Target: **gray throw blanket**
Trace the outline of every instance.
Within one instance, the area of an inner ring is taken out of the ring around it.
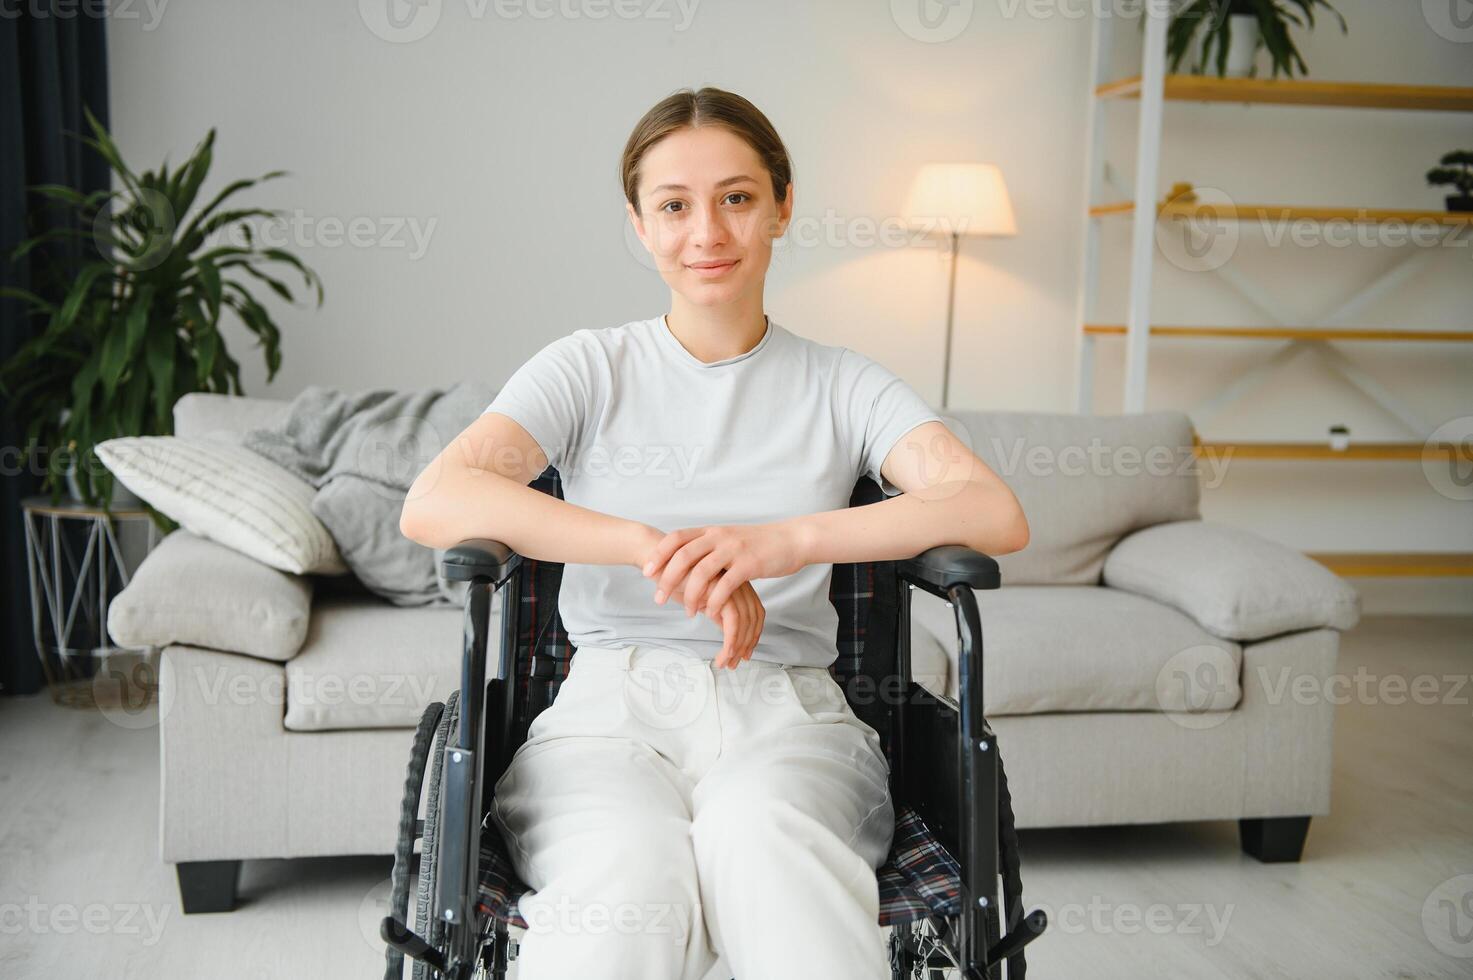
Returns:
[[[483,383],[461,382],[450,388],[409,391],[375,390],[353,393],[311,385],[292,400],[283,426],[250,430],[243,435],[243,445],[302,477],[317,489],[310,508],[332,535],[348,567],[368,589],[400,606],[459,604],[465,586],[443,582],[438,571],[443,550],[428,548],[404,537],[398,529],[402,506],[412,482],[444,447],[482,413],[499,389]]]

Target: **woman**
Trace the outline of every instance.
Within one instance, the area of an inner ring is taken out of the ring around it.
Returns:
[[[773,244],[791,221],[791,163],[772,124],[748,100],[714,88],[670,95],[643,116],[625,146],[621,175],[630,221],[672,292],[669,314],[614,327],[578,330],[542,348],[412,486],[400,526],[409,537],[436,548],[477,536],[500,539],[529,557],[566,563],[558,605],[576,653],[554,704],[539,714],[494,790],[492,815],[530,892],[518,907],[528,924],[517,961],[521,980],[701,980],[720,955],[738,980],[888,978],[875,872],[888,855],[895,819],[878,733],[856,717],[831,674],[838,617],[828,598],[833,563],[908,557],[940,543],[964,543],[995,556],[1024,547],[1028,526],[1012,493],[900,378],[854,351],[804,340],[764,315],[763,290]],[[861,474],[876,479],[891,499],[855,509],[846,505]],[[562,475],[564,501],[526,486],[550,464]]]

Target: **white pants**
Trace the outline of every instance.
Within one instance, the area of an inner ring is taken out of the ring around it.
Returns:
[[[494,790],[491,816],[503,833],[515,868],[533,891],[521,898],[519,911],[527,923],[516,966],[519,980],[700,980],[720,960],[737,980],[886,980],[891,976],[881,928],[876,870],[887,858],[895,827],[887,768],[877,733],[854,714],[828,669],[751,661],[720,669],[693,655],[646,646],[604,647],[580,646],[553,704],[538,715]]]

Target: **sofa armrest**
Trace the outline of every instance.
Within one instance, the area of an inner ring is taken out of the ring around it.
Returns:
[[[1360,597],[1353,587],[1320,564],[1296,550],[1244,529],[1198,520],[1184,520],[1159,524],[1125,535],[1107,556],[1102,573],[1103,584],[1157,600],[1186,613],[1215,636],[1245,642],[1294,631],[1326,627],[1345,630],[1355,625],[1360,616]]]

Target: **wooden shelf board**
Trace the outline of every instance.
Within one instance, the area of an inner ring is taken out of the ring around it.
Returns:
[[[1120,201],[1097,205],[1089,207],[1089,214],[1093,217],[1102,217],[1115,215],[1128,214],[1134,212],[1134,201]]]
[[[1347,221],[1360,224],[1399,222],[1404,224],[1429,223],[1450,226],[1473,225],[1473,212],[1437,210],[1368,208],[1347,206],[1249,205],[1232,205],[1201,202],[1190,203],[1164,202],[1157,205],[1158,216],[1237,221]],[[1134,202],[1124,201],[1091,206],[1088,212],[1093,218],[1133,213],[1135,207]]]
[[[1319,340],[1457,342],[1473,342],[1473,331],[1449,331],[1297,327],[1235,327],[1154,325],[1149,328],[1151,336],[1165,336],[1222,339]],[[1128,329],[1122,324],[1085,324],[1084,333],[1095,335],[1125,335]]]
[[[1163,90],[1164,98],[1171,101],[1222,102],[1256,104],[1464,112],[1473,111],[1473,88],[1462,87],[1289,79],[1223,78],[1212,76],[1172,74],[1166,76]],[[1139,98],[1141,86],[1140,75],[1099,85],[1095,91],[1098,98]]]
[[[1463,458],[1468,458],[1467,452],[1448,443],[1431,446],[1417,442],[1396,443],[1384,442],[1353,443],[1345,450],[1337,450],[1323,442],[1226,442],[1204,441],[1195,444],[1197,454],[1226,458],[1306,460],[1334,459],[1339,460],[1418,460],[1429,457],[1441,460],[1450,458],[1455,451]]]
[[[1317,561],[1341,576],[1372,577],[1473,577],[1473,553],[1429,552],[1387,553],[1364,552],[1360,553],[1307,553],[1307,557]]]

